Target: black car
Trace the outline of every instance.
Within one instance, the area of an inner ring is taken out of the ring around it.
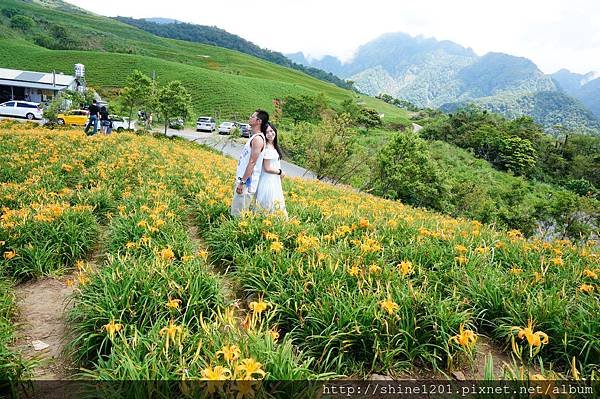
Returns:
[[[241,124],[240,123],[239,128],[241,132],[241,137],[249,138],[251,134],[250,124]]]
[[[181,118],[175,118],[169,120],[169,126],[170,128],[180,130],[184,128],[184,120]]]

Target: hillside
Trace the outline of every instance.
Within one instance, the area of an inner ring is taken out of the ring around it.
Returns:
[[[332,83],[339,87],[351,90],[352,85],[332,74],[316,68],[308,67],[292,62],[281,53],[262,48],[238,36],[216,27],[207,26],[185,23],[178,21],[163,18],[147,19],[136,19],[124,17],[116,17],[115,19],[121,22],[131,25],[158,36],[212,45],[238,51],[286,67],[298,70],[316,78],[324,81]]]
[[[288,54],[290,58],[296,62],[324,69],[346,79],[352,80],[360,91],[373,95],[386,94],[409,101],[421,107],[440,107],[448,104],[473,102],[510,117],[517,115],[532,116],[550,132],[558,120],[565,127],[590,134],[600,134],[598,117],[588,111],[596,108],[594,104],[600,96],[600,92],[590,86],[591,90],[575,97],[585,104],[575,101],[569,92],[550,96],[544,93],[561,91],[552,76],[543,74],[531,60],[506,54],[492,52],[480,57],[470,49],[449,41],[438,41],[432,38],[415,37],[402,33],[384,35],[359,47],[352,60],[343,64],[334,57],[327,56],[320,60],[307,60],[302,53]]]
[[[0,63],[2,67],[29,70],[48,71],[55,70],[70,74],[76,62],[85,63],[88,84],[98,89],[121,87],[129,74],[136,68],[150,76],[154,70],[160,83],[179,78],[192,93],[195,113],[219,114],[227,118],[235,114],[244,116],[260,106],[271,111],[273,98],[281,98],[291,94],[313,94],[324,93],[330,102],[338,102],[349,97],[358,98],[357,94],[311,77],[302,73],[234,51],[217,47],[159,37],[106,17],[42,7],[38,5],[15,0],[5,0],[1,4],[0,23]],[[406,120],[405,112],[376,99],[366,96],[360,96],[367,105],[385,114],[388,121]],[[14,26],[9,15],[15,12],[33,20],[34,24],[24,29]]]

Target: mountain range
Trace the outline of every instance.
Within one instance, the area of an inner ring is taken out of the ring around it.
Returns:
[[[490,52],[480,57],[471,49],[450,41],[419,36],[413,37],[404,33],[388,33],[359,47],[354,57],[349,62],[343,63],[334,56],[325,56],[320,59],[310,59],[300,52],[286,55],[294,62],[321,69],[353,82],[359,91],[371,95],[386,94],[409,101],[420,107],[430,107],[450,111],[468,103],[473,103],[509,117],[528,115],[540,123],[551,133],[557,133],[565,129],[600,135],[600,79],[594,74],[579,75],[563,70],[551,75],[546,75],[529,59],[496,52]]]

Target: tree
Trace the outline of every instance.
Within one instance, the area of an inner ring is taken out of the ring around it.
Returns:
[[[171,81],[165,86],[159,89],[156,96],[156,106],[159,113],[162,117],[164,121],[164,133],[167,134],[167,130],[170,118],[179,117],[185,120],[189,115],[191,111],[191,97],[187,90],[180,81]]]
[[[500,152],[500,161],[503,168],[513,171],[517,175],[527,175],[532,171],[536,164],[537,153],[529,140],[518,137],[505,137],[501,139]]]
[[[391,140],[379,153],[376,158],[374,174],[371,186],[374,194],[393,199],[399,199],[409,204],[443,210],[445,206],[445,199],[448,193],[448,188],[445,182],[446,178],[442,171],[429,155],[426,143],[415,134],[396,133]]]
[[[368,108],[362,108],[358,114],[356,120],[359,125],[364,127],[368,132],[368,129],[374,127],[383,125],[379,114],[376,110]]]
[[[316,173],[319,180],[329,178],[338,183],[347,173],[357,166],[350,162],[353,154],[356,133],[351,129],[351,121],[347,115],[342,115],[327,116],[317,129],[312,130],[307,140],[306,155],[308,169]]]
[[[121,96],[124,104],[129,113],[129,121],[128,127],[129,129],[134,109],[139,108],[145,109],[151,107],[152,100],[154,96],[155,89],[153,80],[149,77],[138,70],[134,70],[134,72],[127,78],[126,85],[123,89]]]
[[[321,94],[317,96],[302,95],[298,96],[286,96],[284,100],[282,108],[283,116],[291,118],[294,122],[296,124],[303,121],[312,122],[321,120],[321,114],[326,108],[326,103],[323,95]]]

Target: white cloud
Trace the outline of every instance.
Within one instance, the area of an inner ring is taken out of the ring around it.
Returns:
[[[107,0],[69,0],[69,2],[99,14],[111,16],[152,17],[174,18],[186,22],[219,27],[269,49],[284,52],[302,51],[314,57],[330,54],[345,59],[349,59],[358,46],[386,32],[403,32],[454,41],[461,45],[472,48],[479,54],[494,51],[530,58],[547,74],[563,67],[581,73],[600,69],[600,33],[597,22],[600,18],[600,3],[595,0],[506,0],[499,2],[464,0],[446,1],[436,0],[407,1],[371,0],[367,2],[351,2],[339,0],[290,0],[283,2],[272,0],[253,1],[225,0],[197,3],[181,0],[170,0],[166,2]]]

